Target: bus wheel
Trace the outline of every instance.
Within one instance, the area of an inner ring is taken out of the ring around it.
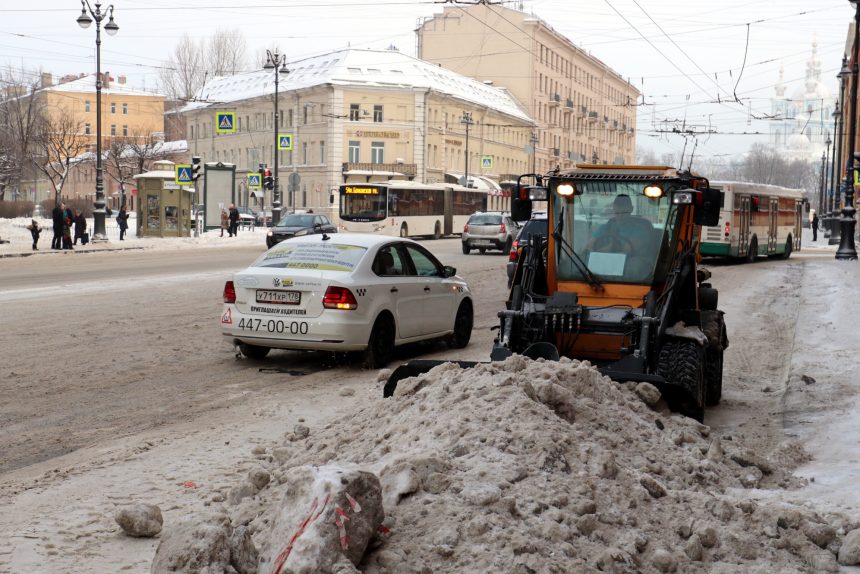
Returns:
[[[789,236],[786,243],[784,251],[781,258],[784,259],[789,259],[793,251],[793,241],[791,236]]]
[[[757,246],[757,238],[753,237],[749,243],[748,252],[746,258],[746,263],[755,263],[758,253],[757,252],[758,247]]]
[[[438,220],[435,224],[434,230],[433,239],[437,240],[441,238],[442,237],[441,226],[440,222]]]
[[[400,230],[400,238],[404,238],[408,237],[408,227],[406,223],[403,223]]]

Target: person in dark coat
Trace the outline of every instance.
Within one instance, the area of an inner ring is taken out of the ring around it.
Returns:
[[[813,235],[813,241],[817,241],[817,235],[819,224],[819,219],[817,213],[813,213],[813,217],[811,222],[811,226]]]
[[[230,225],[228,231],[230,237],[237,236],[238,228],[238,224],[240,216],[239,212],[235,205],[231,203],[229,209],[229,221]]]
[[[61,249],[62,245],[63,222],[63,214],[65,206],[62,202],[52,209],[53,232],[53,236],[51,248],[54,249]]]
[[[123,205],[120,210],[116,218],[120,231],[120,241],[124,240],[124,236],[128,228],[128,220],[129,216],[127,212],[125,207]]]
[[[64,249],[73,250],[72,239],[72,227],[74,218],[74,214],[70,208],[66,207],[63,211],[63,220],[62,243],[62,248]]]
[[[28,230],[30,230],[33,241],[32,248],[34,250],[38,250],[37,246],[41,231],[41,229],[38,223],[35,219],[32,219],[31,222],[27,227]]]
[[[73,221],[74,225],[74,245],[77,245],[79,239],[81,239],[83,244],[83,237],[86,231],[87,225],[86,219],[83,215],[80,210],[75,210],[75,213]]]

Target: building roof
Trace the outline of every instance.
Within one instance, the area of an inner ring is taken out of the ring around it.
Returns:
[[[43,91],[78,93],[95,93],[96,87],[96,75],[92,74],[83,76],[75,80],[45,87]],[[164,95],[152,92],[148,92],[131,88],[126,85],[113,81],[105,85],[104,82],[101,90],[102,94],[107,96],[114,95],[136,96],[155,97],[165,97]]]
[[[355,87],[405,89],[427,89],[482,106],[488,106],[496,111],[529,123],[534,122],[506,89],[486,84],[397,51],[385,50],[368,50],[349,48],[288,63],[289,74],[279,78],[279,91],[289,91],[329,84],[341,87]],[[219,105],[274,94],[274,70],[260,70],[231,76],[218,77],[206,83],[198,94],[198,101],[189,103],[182,111],[188,111],[211,105]]]

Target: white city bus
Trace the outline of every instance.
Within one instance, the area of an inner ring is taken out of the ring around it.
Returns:
[[[468,188],[450,184],[423,184],[410,181],[389,180],[391,181],[356,184],[345,184],[340,186],[340,208],[339,215],[341,226],[345,231],[366,232],[404,237],[419,236],[430,236],[436,238],[458,232],[462,229],[471,214],[486,210],[487,200],[487,191]]]
[[[804,195],[801,190],[771,185],[737,182],[710,181],[711,187],[721,190],[721,209],[719,225],[702,228],[700,255],[740,258],[752,263],[758,255],[778,256],[786,260],[794,250],[800,250]]]

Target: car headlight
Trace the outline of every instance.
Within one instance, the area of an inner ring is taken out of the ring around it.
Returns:
[[[272,231],[268,231],[267,234],[268,237],[273,237],[273,233]]]
[[[303,229],[298,231],[293,235],[296,236],[303,236],[308,234],[309,232],[309,230],[307,229]]]

